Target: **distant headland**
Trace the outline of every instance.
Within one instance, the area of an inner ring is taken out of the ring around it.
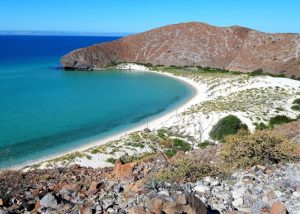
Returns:
[[[209,67],[218,68],[235,71],[249,72],[257,69],[261,69],[266,72],[276,74],[284,74],[287,76],[300,76],[300,61],[299,57],[300,49],[300,35],[289,33],[284,34],[278,33],[274,34],[261,32],[239,26],[223,27],[217,27],[203,23],[197,22],[191,22],[165,26],[138,34],[125,37],[115,41],[91,46],[90,47],[76,50],[62,57],[61,62],[62,66],[68,69],[87,69],[102,68],[116,63],[129,62],[158,65],[193,66]]]

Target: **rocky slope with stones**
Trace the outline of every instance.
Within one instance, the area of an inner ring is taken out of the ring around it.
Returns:
[[[246,170],[239,170],[226,177],[216,176],[207,176],[196,181],[176,182],[157,181],[154,176],[159,170],[167,166],[171,160],[167,160],[161,153],[150,159],[135,162],[125,163],[117,161],[114,168],[96,169],[81,167],[76,165],[66,168],[35,170],[25,172],[17,171],[5,171],[0,174],[0,213],[78,213],[82,214],[101,213],[160,214],[188,214],[225,213],[229,214],[256,213],[269,214],[286,213],[297,214],[300,209],[300,167],[299,163],[278,165],[262,166],[258,165]],[[193,157],[205,156],[209,159],[215,159],[218,154],[216,148],[208,148],[203,150],[193,151],[185,154],[179,153],[172,159],[176,160],[183,155]]]
[[[61,62],[62,66],[67,69],[88,69],[103,68],[111,64],[123,62],[148,63],[158,65],[174,65],[178,66],[195,65],[205,67],[210,67],[247,72],[262,68],[265,72],[281,74],[300,76],[300,34],[283,34],[279,33],[273,34],[260,32],[250,29],[238,26],[226,27],[217,27],[202,23],[193,22],[187,23],[171,25],[159,28],[142,33],[125,37],[116,41],[93,45],[89,47],[76,50],[62,57]]]

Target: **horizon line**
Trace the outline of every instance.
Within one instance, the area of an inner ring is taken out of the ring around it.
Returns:
[[[17,31],[11,30],[0,30],[0,36],[4,36],[5,35],[9,36],[10,35],[15,36],[13,35],[20,36],[112,36],[121,37],[130,35],[136,33],[124,32],[90,32],[70,31],[44,31],[32,30],[34,31],[28,30],[24,30],[20,31],[16,30]]]

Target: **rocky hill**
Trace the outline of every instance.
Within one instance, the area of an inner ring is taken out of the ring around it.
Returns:
[[[192,22],[166,26],[138,34],[125,37],[116,41],[93,45],[89,47],[76,50],[62,57],[61,62],[62,66],[67,69],[89,69],[102,68],[108,65],[120,62],[126,62],[147,63],[159,65],[174,65],[178,66],[193,65],[205,67],[210,67],[247,72],[262,68],[265,72],[281,74],[300,76],[300,34],[273,34],[260,32],[250,29],[238,26],[226,27],[217,27],[202,23]]]

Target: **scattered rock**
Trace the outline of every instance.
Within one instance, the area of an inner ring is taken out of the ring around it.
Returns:
[[[273,203],[270,210],[270,214],[286,214],[287,212],[287,210],[284,204],[280,202],[276,202],[274,203]]]
[[[147,209],[152,213],[159,214],[163,213],[170,214],[179,213],[177,214],[182,214],[186,213],[191,214],[205,214],[207,213],[207,209],[204,204],[199,198],[195,197],[195,195],[187,193],[182,193],[180,194],[168,196],[164,195],[158,195],[152,196],[152,197],[148,203]]]
[[[243,199],[242,198],[239,198],[235,199],[232,203],[233,207],[238,208],[243,205]]]
[[[115,164],[114,173],[115,180],[116,179],[121,179],[130,178],[134,175],[132,175],[133,169],[135,165],[135,163],[130,163],[124,164],[119,160],[117,160]]]
[[[99,182],[92,182],[87,192],[86,191],[86,195],[90,196],[96,194],[99,190],[100,192],[100,189],[104,187],[104,184],[101,182],[97,183]]]
[[[45,195],[40,201],[40,205],[41,207],[50,208],[57,209],[58,207],[58,202],[56,198],[53,193],[49,193]]]
[[[209,192],[210,192],[210,188],[206,186],[202,185],[199,185],[195,186],[194,190],[199,193],[203,194]]]

